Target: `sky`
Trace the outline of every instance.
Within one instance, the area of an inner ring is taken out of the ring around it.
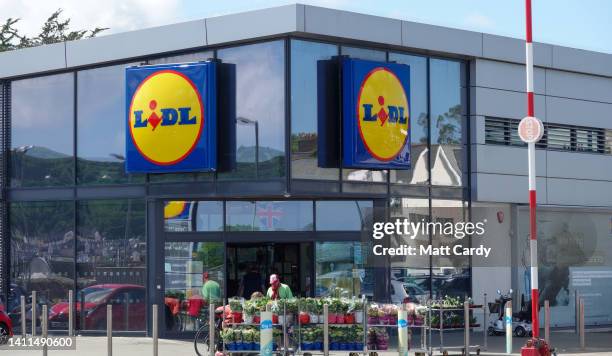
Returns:
[[[245,11],[289,4],[297,1],[277,0],[97,0],[48,0],[44,1],[22,0],[0,0],[0,22],[9,17],[21,18],[18,28],[28,35],[35,34],[48,16],[58,8],[62,8],[66,16],[71,18],[74,29],[93,28],[97,26],[111,28],[104,34],[108,34]],[[520,38],[524,38],[524,0],[302,0],[301,3],[426,23]],[[608,53],[612,52],[612,0],[533,0],[533,15],[534,41],[554,44]]]

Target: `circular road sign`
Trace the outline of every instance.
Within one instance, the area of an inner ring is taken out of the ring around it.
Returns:
[[[527,116],[520,121],[518,128],[518,132],[519,136],[523,142],[528,143],[535,143],[539,141],[542,137],[544,132],[544,128],[543,124],[540,120],[535,117]]]

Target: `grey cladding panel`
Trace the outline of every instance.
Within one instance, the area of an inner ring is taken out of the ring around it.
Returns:
[[[197,47],[206,46],[206,29],[204,20],[197,20],[188,22],[122,33],[83,40],[66,42],[66,49],[67,65],[70,67],[143,56]]]
[[[553,46],[553,67],[555,68],[572,71],[601,74],[611,76],[612,76],[612,54],[601,53],[572,48],[557,46]]]
[[[612,78],[609,78],[549,69],[547,69],[546,80],[547,95],[557,96],[562,97],[598,101],[612,103]]]
[[[584,126],[591,127],[612,129],[612,104],[588,101],[547,96],[546,99],[547,121],[555,123]]]
[[[482,33],[455,29],[406,21],[402,21],[402,44],[407,47],[420,48],[435,51],[460,54],[477,57],[482,55]]]
[[[475,87],[470,89],[471,93],[473,115],[492,116],[506,118],[521,119],[526,116],[526,97],[525,93],[485,88]],[[541,95],[535,95],[535,113],[537,117],[546,122],[546,116],[545,97]]]
[[[475,159],[477,160],[477,173],[507,174],[514,175],[528,175],[527,154],[527,148],[496,145],[490,145],[472,145],[472,152],[476,153]],[[539,149],[536,152],[536,174],[539,178],[547,176],[546,164],[547,160],[547,152]]]
[[[356,13],[311,6],[305,6],[305,32],[330,36],[350,38],[367,41],[398,45],[402,45],[402,24],[400,20]]]
[[[578,179],[601,180],[612,182],[612,155],[606,155],[587,153],[570,152],[548,151],[547,158],[548,176],[558,178],[573,178]]]
[[[568,205],[593,206],[612,207],[612,182],[569,179],[562,179],[548,178],[549,204]]]
[[[472,178],[476,183],[475,189],[476,193],[476,200],[482,202],[528,203],[528,180],[527,176],[519,176],[494,174],[476,173]],[[547,191],[546,182],[546,178],[538,178],[536,179],[537,195],[537,202],[540,204],[546,204]]]
[[[5,52],[0,53],[0,78],[14,76],[23,75],[40,72],[62,69],[66,68],[65,43],[54,44]]]
[[[482,59],[476,59],[474,62],[475,71],[472,84],[478,86],[500,89],[524,92],[526,89],[526,70],[525,65]],[[536,94],[545,94],[545,69],[537,67],[534,70],[534,89]]]
[[[525,41],[520,39],[488,34],[483,34],[483,57],[488,58],[517,63],[525,64]],[[539,43],[534,43],[533,45],[534,65],[539,66],[550,67],[552,64],[552,46],[547,44]]]
[[[278,7],[210,18],[206,19],[207,35],[209,45],[274,35],[277,34],[293,32],[301,30],[300,26],[303,26],[303,5],[287,5]]]

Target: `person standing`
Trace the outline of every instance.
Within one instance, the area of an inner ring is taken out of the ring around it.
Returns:
[[[270,286],[267,291],[267,297],[273,300],[282,299],[288,299],[293,298],[292,292],[289,286],[285,284],[281,283],[281,282],[277,274],[272,274],[270,277]]]
[[[211,303],[217,303],[221,301],[221,295],[220,286],[218,282],[209,279],[209,273],[204,271],[203,276],[203,281],[204,283],[201,289],[203,299],[210,304]]]

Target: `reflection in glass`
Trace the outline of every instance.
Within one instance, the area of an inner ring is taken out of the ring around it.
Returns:
[[[396,298],[403,300],[406,298],[423,303],[429,298],[430,282],[430,269],[429,271],[430,260],[429,256],[423,256],[419,254],[415,256],[390,256],[391,274],[391,284],[394,294],[401,294],[402,298]],[[394,222],[398,219],[416,223],[429,221],[429,204],[428,199],[411,198],[403,197],[391,198],[390,208],[391,216],[390,222]],[[416,236],[398,235],[390,236],[390,247],[399,247],[400,245],[413,246],[418,249],[421,245],[426,247],[429,243],[429,234],[422,234],[420,229]]]
[[[72,185],[74,181],[74,151],[73,147],[74,111],[74,78],[72,73],[56,75],[13,81],[11,85],[11,186],[17,187]]]
[[[310,201],[228,201],[226,204],[228,230],[233,231],[309,231],[313,230],[313,221],[312,202]]]
[[[148,64],[160,64],[181,63],[185,63],[203,61],[214,58],[214,54],[213,51],[202,51],[200,52],[190,53],[168,56],[152,59],[148,61]]]
[[[285,176],[285,110],[284,41],[279,41],[268,42],[222,49],[217,52],[218,58],[225,63],[235,64],[236,74],[236,166],[234,171],[220,174],[219,178],[244,179],[265,179],[281,177]]]
[[[291,143],[291,173],[293,178],[338,180],[339,174],[338,169],[332,168],[318,168],[317,156],[317,64],[318,60],[326,60],[338,54],[338,47],[330,44],[292,40],[291,45]]]
[[[375,170],[353,169],[343,169],[342,172],[343,180],[350,181],[382,182],[387,182],[387,170]],[[341,49],[341,54],[353,58],[376,61],[382,62],[386,62],[386,52],[377,50],[342,46]]]
[[[360,230],[372,227],[373,215],[373,201],[361,201],[346,200],[342,201],[316,201],[316,216],[317,224],[316,229],[319,231],[362,231]]]
[[[351,297],[362,295],[372,295],[374,286],[373,273],[366,269],[362,251],[362,246],[360,242],[316,242],[316,279],[315,296]]]
[[[204,316],[210,303],[219,304],[224,297],[224,244],[220,242],[207,242],[203,243],[189,242],[166,242],[164,246],[164,271],[165,275],[164,308],[163,312],[166,330],[175,332],[188,331],[196,331],[201,325],[201,320],[208,320]]]
[[[20,295],[29,296],[35,289],[38,294],[37,300],[38,308],[37,322],[40,326],[40,305],[49,304],[50,312],[49,320],[51,329],[68,330],[67,319],[58,318],[57,311],[65,309],[68,299],[68,290],[74,289],[74,206],[72,202],[26,202],[10,204],[10,246],[11,256],[10,264],[11,296],[7,306],[8,311],[15,316],[14,325],[15,330],[20,329],[21,322],[20,313]],[[27,323],[31,324],[31,312],[27,317]]]
[[[470,263],[469,256],[459,256],[452,254],[449,256],[432,256],[432,289],[433,295],[437,300],[447,295],[463,298],[467,294],[469,294],[470,280]],[[467,203],[459,200],[443,200],[435,199],[431,201],[432,207],[432,222],[442,224],[449,223],[468,222],[467,211]],[[433,229],[432,234],[432,246],[435,248],[442,246],[450,246],[451,251],[456,244],[468,248],[470,243],[469,238],[457,238],[453,236],[443,235],[441,229]]]
[[[78,311],[84,310],[86,313],[77,313],[77,327],[82,330],[104,330],[106,326],[106,309],[105,305],[109,303],[113,305],[113,329],[127,331],[146,330],[145,317],[147,310],[147,303],[145,297],[146,263],[145,205],[143,200],[127,200],[95,200],[78,202],[77,219],[78,242],[77,247],[77,293],[75,297]]]
[[[462,138],[462,91],[461,72],[462,62],[438,59],[430,59],[430,73],[431,117],[430,127],[431,135],[431,152],[430,156],[432,180],[432,185],[459,186],[463,185],[462,174],[463,161]]]
[[[144,175],[126,175],[125,170],[125,80],[125,67],[133,64],[125,64],[116,66],[105,67],[77,72],[78,85],[77,90],[77,179],[78,184],[111,184],[140,182],[144,181]]]
[[[219,201],[166,201],[164,204],[164,225],[165,231],[172,232],[209,231],[223,231],[223,202]]]
[[[411,170],[391,170],[391,183],[416,184],[427,184],[429,177],[429,162],[427,143],[427,137],[429,129],[427,91],[427,58],[425,57],[393,53],[389,53],[389,61],[405,64],[410,66],[410,121],[411,151]]]

